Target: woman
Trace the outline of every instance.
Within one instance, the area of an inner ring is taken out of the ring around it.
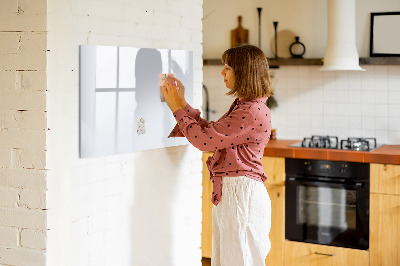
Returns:
[[[215,122],[208,122],[200,117],[200,111],[192,108],[184,99],[184,89],[179,80],[170,78],[162,89],[167,103],[178,123],[169,137],[185,136],[193,146],[203,151],[214,151],[214,155],[208,159],[207,164],[213,184],[213,193],[212,197],[213,207],[213,240],[212,265],[233,266],[238,265],[265,265],[265,259],[270,249],[269,235],[271,219],[271,203],[266,189],[263,183],[266,179],[261,162],[264,149],[269,140],[271,127],[270,111],[266,105],[266,100],[272,93],[268,64],[265,56],[259,48],[251,45],[244,45],[226,50],[222,56],[222,61],[225,65],[221,72],[226,86],[229,90],[227,95],[232,95],[237,97],[226,114]]]

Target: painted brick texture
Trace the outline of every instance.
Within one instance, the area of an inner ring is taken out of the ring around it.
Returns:
[[[104,45],[155,48],[184,49],[194,51],[194,101],[192,105],[197,108],[202,105],[202,0],[65,0],[67,1],[48,1],[48,10],[47,77],[48,89],[47,108],[48,114],[47,149],[48,186],[47,199],[48,208],[47,259],[48,265],[66,266],[75,265],[91,266],[114,265],[201,265],[201,187],[202,173],[201,152],[189,146],[183,146],[96,158],[79,159],[79,45]]]
[[[46,21],[46,9],[47,1],[4,0],[0,2],[0,104],[0,265],[45,265],[46,249],[45,243],[47,227],[46,196],[46,132],[47,128],[46,107],[46,48],[47,44]]]

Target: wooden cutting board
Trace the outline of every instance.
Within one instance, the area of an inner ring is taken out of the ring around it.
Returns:
[[[241,16],[238,16],[238,27],[235,29],[231,31],[231,48],[235,47],[239,44],[241,44],[248,43],[249,37],[249,32],[248,30],[243,28],[241,24],[242,18]]]

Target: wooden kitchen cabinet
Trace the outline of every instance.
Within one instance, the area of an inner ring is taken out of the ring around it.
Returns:
[[[370,189],[371,193],[378,193],[396,195],[400,195],[400,165],[382,164],[378,164],[370,163]]]
[[[210,152],[204,152],[202,156],[203,166],[203,179],[202,184],[203,188],[202,197],[202,228],[201,241],[202,257],[211,258],[212,252],[212,207],[213,205],[211,201],[212,191],[212,183],[210,180],[210,175],[206,163],[208,157],[214,154]]]
[[[371,182],[370,207],[370,266],[383,266],[400,265],[400,183],[400,165],[378,164],[370,164],[371,172],[370,176]]]
[[[263,157],[262,161],[266,174],[268,178],[265,184],[266,187],[271,200],[272,210],[272,216],[270,238],[272,247],[266,259],[266,266],[272,265],[271,266],[283,265],[284,235],[284,183],[285,179],[284,168],[285,159],[282,157]],[[206,162],[209,156],[213,156],[211,152],[205,152],[203,155],[203,183],[202,206],[202,257],[210,258],[212,254],[212,205],[211,201],[212,189],[212,185],[207,167]]]
[[[285,248],[284,249],[285,254],[284,265],[287,266],[359,266],[364,266],[369,265],[369,255],[368,251],[345,248],[313,244],[290,241],[286,240],[284,244]]]

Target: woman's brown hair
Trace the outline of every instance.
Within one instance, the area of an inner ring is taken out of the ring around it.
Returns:
[[[271,80],[269,70],[268,62],[262,50],[255,46],[251,45],[241,45],[234,48],[231,48],[225,51],[222,56],[222,62],[233,69],[235,76],[235,83],[234,88],[229,91],[226,95],[233,95],[240,98],[250,98],[252,99],[262,97],[268,97],[274,94],[271,87]]]

